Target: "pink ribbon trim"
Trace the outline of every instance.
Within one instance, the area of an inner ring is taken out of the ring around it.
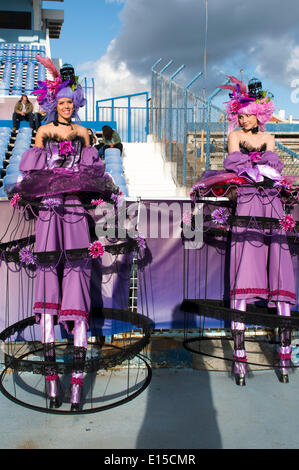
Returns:
[[[233,360],[239,362],[247,362],[247,358],[246,354],[244,357],[239,357],[234,354],[233,356]]]
[[[47,375],[46,377],[46,381],[54,381],[59,379],[59,378],[58,374],[53,374],[55,375]]]
[[[78,385],[83,386],[83,379],[74,377],[72,377],[71,380],[71,384],[74,385]]]
[[[283,360],[287,360],[291,359],[292,354],[291,352],[289,353],[280,353],[279,351],[278,355],[279,359]]]

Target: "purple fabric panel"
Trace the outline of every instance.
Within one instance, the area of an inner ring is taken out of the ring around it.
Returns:
[[[290,268],[292,261],[286,238],[282,231],[273,231],[270,237],[266,240],[264,234],[254,229],[247,230],[243,228],[233,227],[231,254],[230,279],[232,295],[237,299],[248,298],[251,302],[260,299],[268,299],[269,295],[271,300],[288,301],[295,305],[296,301],[283,293],[287,292],[295,293],[295,284],[293,270]],[[257,194],[253,188],[239,188],[236,214],[242,216],[264,217],[280,219],[284,214],[281,202],[275,195],[275,191],[267,190],[262,194]]]
[[[24,172],[32,170],[41,170],[45,168],[46,168],[46,158],[47,158],[45,149],[40,147],[33,147],[25,151],[21,159],[20,166],[20,171]]]
[[[98,168],[100,170],[99,173],[102,176],[104,173],[105,166],[99,155],[99,154],[96,148],[91,146],[87,146],[89,147],[84,147],[82,150],[80,164],[83,166],[94,166]]]
[[[277,153],[271,151],[267,151],[262,154],[261,158],[258,162],[259,165],[268,165],[281,173],[282,170],[284,166],[283,162],[278,157]]]
[[[241,152],[237,151],[230,153],[225,159],[223,164],[225,169],[228,171],[230,171],[234,172],[238,174],[240,170],[251,167],[252,165],[250,156]]]
[[[226,181],[231,178],[235,178],[236,176],[237,175],[233,172],[224,171],[220,171],[216,173],[218,174],[211,175],[201,179],[201,183],[202,181],[206,187],[208,187],[221,182]]]
[[[130,268],[129,257],[127,254],[113,255],[107,252],[105,252],[102,258],[102,295],[103,307],[108,308],[127,309],[129,304],[129,294]]]
[[[148,316],[155,324],[155,328],[183,328],[186,322],[191,329],[202,324],[203,319],[196,315],[190,314],[185,315],[180,306],[184,298],[208,298],[221,299],[224,291],[224,278],[225,252],[217,246],[205,245],[199,250],[185,250],[181,237],[181,219],[172,219],[171,235],[166,238],[152,238],[146,235],[147,248],[138,279],[138,311]],[[164,209],[159,202],[142,201],[147,209],[147,218],[141,219],[139,226],[140,233],[144,236],[150,226],[152,233],[161,233],[161,222],[164,210],[166,220],[169,206],[174,201],[164,201]],[[221,327],[225,323],[215,320],[205,318],[205,327]],[[179,201],[181,217],[184,211],[183,202]],[[154,225],[158,223],[158,232]],[[161,211],[161,218],[156,216]],[[204,280],[207,275],[207,282]],[[151,224],[149,225],[151,214]]]

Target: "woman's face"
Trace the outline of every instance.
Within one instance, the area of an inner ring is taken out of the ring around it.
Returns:
[[[68,121],[70,121],[74,109],[74,105],[72,99],[68,98],[60,98],[57,103],[57,109],[58,117],[62,118]]]
[[[248,131],[258,126],[258,121],[256,115],[252,114],[239,114],[238,118],[239,120],[240,127],[241,127],[246,131]]]

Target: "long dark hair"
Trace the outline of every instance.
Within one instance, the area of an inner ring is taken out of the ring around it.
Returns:
[[[106,125],[102,127],[103,134],[105,138],[105,139],[110,140],[112,139],[113,129],[109,126]]]
[[[21,104],[23,96],[27,97],[26,98],[26,103],[30,103],[30,102],[27,95],[26,94],[22,94],[20,100],[19,101]]]

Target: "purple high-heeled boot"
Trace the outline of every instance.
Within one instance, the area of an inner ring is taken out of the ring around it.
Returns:
[[[291,357],[292,353],[291,340],[291,328],[281,327],[279,329],[279,343],[280,341],[278,357],[279,356],[280,377],[279,378],[280,382],[285,383],[289,382],[288,372],[291,366]],[[285,302],[277,302],[277,311],[278,315],[282,316],[291,317],[290,304]]]
[[[54,320],[53,315],[47,314],[42,314],[40,319],[41,337],[43,345],[44,351],[44,360],[53,364],[45,366],[46,393],[49,400],[49,408],[57,408],[61,406],[60,392],[59,385],[59,377],[57,373],[57,369],[55,366],[56,357],[55,350]]]
[[[74,329],[74,341],[73,364],[73,370],[71,380],[71,411],[79,411],[81,407],[83,384],[83,377],[84,365],[86,357],[87,345],[87,329],[86,325],[84,321],[76,321]]]
[[[245,325],[244,323],[232,321],[231,324],[232,335],[234,343],[233,364],[233,371],[235,378],[236,384],[240,386],[245,386],[246,384],[245,378],[247,371],[247,359],[244,340],[245,336]],[[231,299],[231,308],[238,310],[246,311],[246,299]]]

